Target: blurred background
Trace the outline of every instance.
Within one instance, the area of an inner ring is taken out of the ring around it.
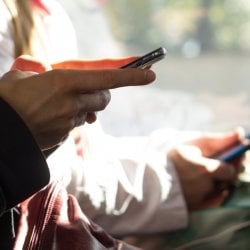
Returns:
[[[242,0],[142,0],[76,0],[72,1],[58,0],[65,8],[72,20],[78,37],[80,58],[95,58],[140,55],[161,46],[165,47],[168,52],[166,58],[153,66],[158,78],[151,86],[127,88],[112,91],[113,95],[111,103],[107,109],[99,114],[105,131],[114,135],[144,135],[155,129],[166,127],[172,127],[183,130],[202,130],[223,131],[242,126],[250,132],[250,96],[250,1]]]

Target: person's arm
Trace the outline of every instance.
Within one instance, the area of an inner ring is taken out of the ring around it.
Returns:
[[[69,139],[48,161],[52,170],[57,164],[59,172],[64,169],[60,176],[68,186],[68,191],[76,195],[82,207],[87,215],[111,234],[121,236],[135,234],[155,233],[171,231],[187,226],[188,220],[188,211],[196,204],[206,207],[218,205],[218,198],[222,199],[220,191],[216,193],[213,184],[215,180],[224,183],[234,182],[237,173],[232,173],[233,166],[206,157],[221,148],[236,142],[240,138],[237,132],[219,135],[214,134],[209,136],[196,132],[183,132],[167,129],[156,132],[148,137],[116,138],[106,135],[92,125],[81,127],[77,141],[77,146],[74,151],[74,141]],[[176,145],[183,145],[188,141],[191,148],[196,147],[196,154],[189,157],[175,158],[173,163],[167,156],[167,152],[171,152]],[[215,194],[216,202],[206,199],[210,196]],[[200,151],[204,152],[204,157],[201,157]]]
[[[6,210],[13,207],[39,190],[49,182],[49,172],[47,164],[41,151],[29,130],[17,113],[4,101],[0,99],[1,128],[0,131],[0,215]]]
[[[105,197],[113,196],[110,182],[112,182],[113,178],[117,179],[116,188],[116,195],[113,205],[115,209],[110,211],[111,215],[109,220],[105,216],[98,214],[95,217],[97,222],[113,234],[135,233],[140,234],[172,231],[187,225],[188,221],[188,212],[197,209],[212,207],[218,207],[225,200],[227,193],[227,188],[236,181],[238,173],[242,170],[238,167],[242,162],[234,163],[225,163],[215,159],[211,159],[208,157],[221,149],[240,141],[242,131],[236,131],[228,133],[203,133],[187,131],[183,132],[172,130],[162,130],[147,137],[141,137],[126,139],[119,139],[115,142],[110,141],[106,138],[103,145],[99,149],[102,155],[105,159],[105,154],[111,158],[107,165],[112,165],[109,170],[110,176],[103,169],[100,164],[97,179],[103,181],[107,185]],[[185,152],[179,151],[177,145],[181,145],[185,146]],[[117,164],[112,166],[115,162],[115,156],[119,159],[121,164]],[[223,189],[218,189],[216,183],[219,183]],[[121,214],[116,214],[117,207],[120,210]],[[172,156],[173,148],[175,148],[175,157]],[[124,211],[120,208],[125,204]],[[129,196],[134,198],[129,200]],[[109,200],[106,198],[107,205]],[[104,146],[106,142],[106,149]]]
[[[1,102],[1,110],[0,155],[1,168],[0,173],[0,185],[1,185],[3,209],[12,207],[35,192],[48,182],[48,175],[43,172],[42,166],[46,166],[45,161],[41,163],[41,153],[39,149],[43,150],[53,147],[62,141],[68,134],[71,129],[86,122],[92,123],[95,119],[95,112],[104,109],[109,102],[110,98],[109,88],[122,87],[122,86],[146,84],[154,80],[156,75],[151,71],[139,70],[101,70],[97,71],[87,70],[52,70],[39,74],[17,70],[12,70],[4,75],[0,80],[0,96],[4,101]],[[44,65],[36,61],[23,59],[19,59],[14,66],[18,69],[18,62],[22,66],[26,65],[26,71],[31,70],[35,71],[36,67]],[[30,182],[37,184],[34,188],[30,188]],[[30,163],[34,168],[28,167],[26,161]],[[11,106],[16,112],[16,113],[10,108]],[[24,121],[25,125],[21,122]]]

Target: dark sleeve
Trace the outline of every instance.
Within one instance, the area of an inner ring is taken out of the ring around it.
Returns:
[[[0,113],[1,117],[0,122],[1,126],[0,127],[0,215],[6,210],[13,207],[33,194],[45,186],[49,181],[49,170],[45,159],[30,131],[19,116],[7,103],[0,99]]]

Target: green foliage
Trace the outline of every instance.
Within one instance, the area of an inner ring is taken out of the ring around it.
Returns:
[[[200,46],[202,52],[221,51],[233,51],[250,52],[250,2],[245,0],[155,0],[108,0],[107,9],[114,34],[118,40],[125,43],[129,47],[143,50],[160,45],[165,44],[174,51],[179,52],[186,42],[191,39],[197,42]]]

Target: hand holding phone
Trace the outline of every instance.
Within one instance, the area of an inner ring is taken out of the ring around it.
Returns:
[[[167,51],[165,48],[161,47],[157,49],[146,54],[131,62],[121,67],[122,68],[145,68],[152,65],[153,64],[164,58],[167,52]]]

